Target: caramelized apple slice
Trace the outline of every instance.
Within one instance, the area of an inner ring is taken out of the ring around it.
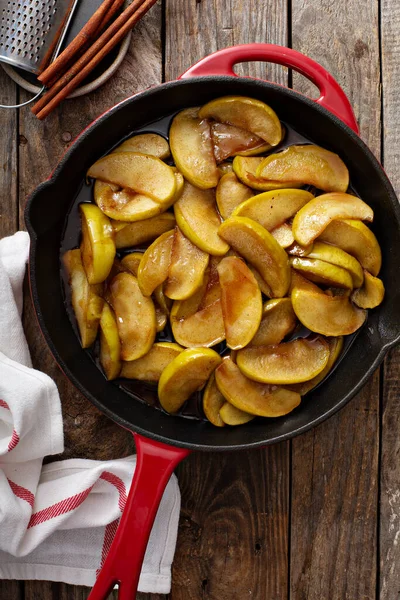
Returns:
[[[163,331],[168,321],[168,316],[159,306],[155,306],[156,316],[156,332],[160,332]]]
[[[352,301],[359,307],[365,309],[371,309],[380,305],[383,300],[385,292],[383,282],[378,278],[371,275],[368,271],[364,271],[364,283],[362,287],[354,291],[351,297]]]
[[[238,409],[251,414],[266,417],[279,417],[287,414],[299,405],[301,400],[300,395],[295,392],[276,386],[263,384],[248,379],[231,359],[225,358],[215,371],[215,377],[218,388],[227,400]]]
[[[371,221],[373,220],[373,212],[371,208],[359,198],[345,193],[331,193],[321,195],[307,203],[296,215],[293,221],[292,228],[295,239],[300,244],[304,246],[312,242],[321,235],[325,228],[333,221],[337,219],[353,219]]]
[[[290,282],[290,269],[287,254],[270,233],[260,225],[254,221],[245,217],[230,217],[219,227],[219,235],[237,251],[242,256],[255,267],[270,289],[269,297],[283,297],[287,293]]]
[[[126,270],[132,273],[136,277],[137,277],[139,266],[144,253],[139,252],[134,252],[125,256],[121,261],[121,265],[123,268],[120,272]],[[116,272],[114,276],[117,274]]]
[[[199,118],[211,118],[221,123],[227,123],[251,132],[272,146],[278,145],[282,138],[282,128],[278,117],[271,107],[264,103],[255,99],[242,96],[224,96],[216,99],[208,103],[201,108],[199,112]]]
[[[214,373],[212,373],[204,390],[203,397],[203,408],[206,418],[214,425],[218,427],[223,427],[225,424],[221,418],[219,412],[222,407],[225,403],[225,399],[216,386]]]
[[[297,321],[290,298],[281,298],[279,299],[273,299],[266,302],[263,307],[262,318],[259,328],[255,335],[251,341],[251,347],[264,346],[278,344],[290,333],[294,330]]]
[[[129,189],[149,197],[157,202],[164,203],[169,201],[174,197],[176,190],[176,179],[174,173],[171,168],[158,158],[145,154],[130,152],[116,152],[108,155],[97,161],[88,171],[88,176]]]
[[[154,292],[154,296],[157,303],[161,310],[168,316],[170,312],[170,309],[172,305],[172,301],[167,297],[165,296],[163,288],[163,285],[158,285]]]
[[[175,340],[184,347],[211,347],[225,339],[225,331],[221,305],[221,300],[218,299],[211,304],[187,317],[182,317],[182,311],[188,308],[187,300],[181,301],[175,301],[172,307],[170,317],[172,330]]]
[[[221,288],[218,271],[218,266],[222,259],[221,257],[212,256],[210,261],[207,276],[207,283],[201,301],[199,305],[199,310],[205,308],[216,301],[221,299]]]
[[[241,216],[250,218],[256,221],[269,231],[271,231],[292,217],[305,205],[315,197],[308,191],[296,189],[282,189],[261,193],[241,204],[233,211],[233,216]]]
[[[157,216],[138,222],[124,224],[116,222],[112,223],[115,233],[115,243],[117,249],[133,247],[152,241],[160,235],[174,228],[176,223],[174,215],[170,213],[164,213]]]
[[[170,156],[170,151],[168,143],[162,136],[152,133],[146,133],[132,136],[119,145],[113,152],[133,152],[151,155],[163,160]]]
[[[173,243],[170,263],[168,273],[168,279],[164,291],[165,295],[171,299],[182,300],[192,296],[201,285],[203,280],[205,271],[208,265],[209,259],[209,255],[201,250],[191,242],[188,238],[184,236],[179,227],[176,227],[173,239]]]
[[[288,223],[284,223],[271,231],[271,234],[279,244],[283,248],[287,248],[291,246],[294,242],[294,238],[291,227]]]
[[[379,244],[374,234],[365,224],[358,220],[338,220],[331,221],[318,237],[319,241],[328,243],[339,247],[357,259],[364,269],[365,269],[375,276],[379,274],[382,260],[381,251]]]
[[[291,257],[290,262],[292,268],[299,272],[312,281],[323,285],[349,289],[353,289],[353,281],[349,271],[334,264],[329,263],[322,260],[306,257],[302,258],[298,257]]]
[[[232,172],[233,168],[233,166],[231,162],[223,162],[218,165],[218,169],[221,177],[222,176],[224,175],[227,173],[228,173]]]
[[[229,246],[219,237],[218,230],[221,220],[216,209],[215,200],[215,193],[210,190],[201,190],[186,182],[181,196],[174,206],[175,215],[177,223],[184,234],[188,238],[199,248],[205,252],[214,255],[224,255],[229,250]]]
[[[258,382],[274,384],[284,384],[297,383],[311,379],[323,370],[329,359],[329,346],[323,338],[318,337],[314,339],[303,338],[275,345],[253,348],[245,348],[237,353],[237,364],[244,375]]]
[[[96,338],[97,333],[104,302],[101,296],[103,286],[101,284],[89,285],[82,261],[80,249],[74,249],[66,252],[63,257],[63,262],[68,274],[71,291],[71,300],[80,335],[82,347],[87,348],[93,344]]]
[[[143,255],[138,268],[137,280],[141,291],[144,296],[151,296],[155,289],[167,279],[171,258],[171,254],[174,237],[174,231],[167,231],[156,239],[148,248]]]
[[[227,346],[234,350],[245,347],[254,336],[259,327],[261,321],[262,307],[261,291],[254,276],[246,265],[240,258],[232,257],[224,257],[218,265],[218,271],[221,288],[221,302]]]
[[[135,360],[123,362],[120,376],[125,378],[153,382],[158,382],[163,371],[170,363],[173,359],[177,357],[184,349],[176,343],[162,342],[154,344],[147,354]]]
[[[294,287],[291,294],[293,308],[298,318],[302,324],[312,331],[328,336],[335,336],[348,335],[354,332],[362,326],[366,318],[366,312],[357,308],[352,304],[347,295],[331,296],[322,292],[316,285],[314,288],[305,289],[304,287]]]
[[[89,284],[93,284],[102,283],[107,277],[112,267],[116,251],[112,226],[109,220],[98,207],[92,204],[85,203],[80,205],[82,236],[81,248],[82,260]]]
[[[158,386],[158,396],[162,407],[169,413],[176,413],[193,393],[201,389],[206,383],[211,374],[220,363],[222,358],[214,351],[206,348],[186,349],[175,357],[163,371],[160,378]]]
[[[227,219],[232,213],[235,208],[253,196],[253,191],[238,180],[235,173],[230,172],[222,176],[218,184],[216,191],[216,200],[219,211],[223,219]]]
[[[362,267],[358,261],[352,256],[340,248],[331,245],[316,241],[313,246],[312,250],[308,254],[308,258],[317,259],[336,265],[345,269],[350,273],[353,281],[353,287],[358,288],[362,285],[364,278]]]
[[[116,319],[112,310],[108,304],[104,302],[104,306],[101,314],[100,323],[100,362],[108,381],[118,377],[121,369],[121,359],[120,361],[121,346]]]
[[[96,180],[94,187],[94,200],[103,213],[112,219],[129,222],[134,221],[140,221],[161,213],[164,209],[163,205],[154,201],[151,198],[127,189],[121,189],[117,186]]]
[[[188,108],[178,113],[174,118],[171,125],[169,135],[171,151],[176,165],[179,170],[190,183],[198,188],[205,189],[213,188],[217,185],[219,178],[219,173],[214,155],[209,122],[198,117],[198,108]]]
[[[230,156],[241,155],[249,156],[255,154],[260,154],[267,151],[271,148],[270,144],[264,142],[264,140],[244,129],[223,123],[213,123],[211,126],[211,134],[216,162],[220,163]]]
[[[267,181],[257,177],[256,174],[258,168],[264,159],[259,157],[248,157],[236,156],[233,161],[233,170],[242,183],[253,189],[264,191],[273,190],[281,188],[292,188],[301,187],[301,184],[297,184],[295,181],[289,182]]]
[[[291,255],[299,256],[301,257],[308,256],[311,251],[312,251],[313,247],[313,243],[311,243],[305,246],[302,246],[296,242],[295,242],[285,250]]]
[[[307,145],[293,145],[279,153],[271,154],[263,160],[256,173],[256,177],[268,180],[285,182],[294,181],[302,185],[309,184],[328,192],[346,192],[349,184],[349,175],[347,167],[339,156],[321,147],[309,144]]]
[[[241,425],[251,421],[255,418],[255,416],[240,410],[228,402],[225,401],[219,412],[219,416],[222,422],[227,425],[234,426]]]
[[[119,273],[112,281],[110,285],[111,301],[117,320],[118,330],[121,342],[121,358],[124,360],[134,360],[141,357],[149,351],[154,341],[156,332],[156,318],[154,305],[151,299],[144,296],[140,290],[137,279],[131,273]]]

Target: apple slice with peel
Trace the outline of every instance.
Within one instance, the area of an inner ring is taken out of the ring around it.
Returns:
[[[233,212],[232,216],[241,216],[250,218],[257,222],[270,232],[291,218],[305,205],[315,197],[308,191],[296,189],[282,189],[261,193],[240,204]]]
[[[137,277],[139,266],[144,253],[139,252],[133,252],[123,257],[122,261],[121,259],[121,264],[123,268],[120,272],[125,269],[130,272],[136,277]]]
[[[165,342],[160,342],[154,344],[147,354],[135,360],[123,362],[120,376],[125,378],[145,381],[150,382],[158,382],[163,371],[173,359],[181,353],[185,349],[175,343]]]
[[[358,307],[365,309],[371,309],[376,307],[382,303],[384,297],[385,291],[383,283],[380,279],[371,275],[368,271],[364,271],[364,282],[363,286],[353,292],[351,299]]]
[[[297,317],[303,325],[312,331],[327,336],[337,336],[348,335],[354,332],[362,326],[366,318],[366,311],[361,310],[354,306],[347,295],[339,295],[331,296],[325,293],[316,286],[312,288],[298,287],[294,287],[291,293],[292,305]]]
[[[291,257],[290,262],[292,268],[298,271],[313,282],[327,286],[349,289],[353,289],[353,280],[349,271],[335,264],[329,263],[325,261],[307,256],[308,257]]]
[[[81,247],[82,261],[87,277],[89,284],[93,284],[102,283],[108,276],[112,267],[115,256],[116,250],[114,239],[113,229],[109,220],[96,205],[85,203],[80,205],[82,238]]]
[[[225,400],[219,412],[219,416],[222,422],[227,425],[234,426],[241,425],[251,421],[255,418],[255,416],[240,410]]]
[[[277,417],[285,415],[290,412],[300,404],[301,399],[300,395],[295,392],[273,385],[262,384],[249,379],[244,375],[236,364],[231,359],[225,358],[215,371],[215,377],[217,386],[228,402],[240,410],[250,414],[265,417]]]
[[[290,270],[288,257],[285,251],[268,231],[256,222],[246,217],[230,217],[219,227],[219,235],[236,251],[252,265],[259,273],[270,289],[269,297],[283,297],[287,293],[290,282]]]
[[[294,242],[291,246],[286,249],[286,250],[290,255],[301,256],[301,257],[306,256],[312,251],[313,247],[313,243],[310,243],[310,244],[306,246],[302,246],[296,242]]]
[[[112,281],[110,285],[111,303],[116,316],[119,334],[121,342],[121,358],[124,360],[134,360],[141,357],[149,351],[154,341],[156,332],[156,317],[154,304],[151,299],[144,296],[140,290],[137,279],[132,274],[125,272],[117,275]]]
[[[253,98],[241,96],[225,96],[213,100],[202,107],[199,112],[199,118],[213,119],[218,122],[223,123],[227,123],[251,132],[272,146],[278,145],[282,138],[282,128],[278,117],[273,109],[265,103]]]
[[[283,223],[274,229],[269,233],[274,237],[281,247],[286,249],[291,246],[294,242],[294,237],[292,231],[291,225],[287,223]]]
[[[71,300],[80,335],[82,347],[87,348],[93,344],[96,338],[100,319],[104,303],[102,296],[103,284],[98,284],[90,285],[88,282],[84,267],[83,267],[80,249],[74,249],[66,252],[63,257],[63,263],[68,275],[71,292]]]
[[[293,233],[296,240],[299,244],[305,246],[309,244],[319,237],[327,226],[333,221],[337,219],[354,219],[368,221],[373,221],[373,211],[367,204],[357,197],[343,193],[331,193],[318,196],[309,202],[301,209],[298,212],[294,218],[292,226]]]
[[[163,371],[160,378],[158,386],[158,395],[161,406],[169,413],[176,413],[183,405],[188,398],[195,392],[202,389],[215,369],[220,363],[222,359],[215,351],[207,348],[197,348],[195,349],[186,349],[173,359]]]
[[[171,152],[175,163],[178,169],[191,184],[202,189],[208,189],[216,186],[220,176],[214,155],[209,122],[204,119],[198,117],[198,108],[188,108],[178,113],[174,118],[170,127],[169,136]]]
[[[346,269],[350,273],[353,280],[353,287],[357,288],[361,287],[364,279],[363,269],[358,261],[352,256],[340,248],[317,241],[315,241],[312,250],[308,253],[307,258],[321,260]]]
[[[183,346],[188,347],[211,347],[225,339],[225,331],[220,298],[204,308],[195,312],[187,317],[182,317],[182,304],[184,311],[188,305],[188,300],[180,301],[175,301],[172,307],[170,317],[172,331],[176,341]]]
[[[145,154],[130,152],[116,152],[108,155],[98,160],[88,171],[88,176],[110,183],[115,184],[123,188],[127,188],[151,198],[156,202],[165,203],[174,198],[176,190],[176,179],[172,168],[156,157]]]
[[[264,346],[278,344],[290,333],[294,330],[297,322],[296,316],[294,312],[290,298],[281,298],[277,299],[272,299],[266,302],[263,307],[262,317],[260,325],[255,335],[252,339],[250,345],[252,347]]]
[[[163,311],[159,306],[155,306],[156,316],[156,332],[160,332],[163,331],[168,321],[168,315],[165,313]]]
[[[341,158],[336,154],[318,146],[307,144],[305,145],[293,145],[279,153],[271,154],[265,158],[257,169],[256,176],[262,179],[285,182],[294,181],[302,185],[309,184],[328,192],[346,192],[349,184],[349,172]]]
[[[113,152],[133,152],[151,155],[163,160],[170,156],[170,152],[169,145],[166,139],[159,135],[154,133],[146,133],[132,136],[119,145]]]
[[[258,168],[264,159],[261,157],[248,157],[236,156],[232,162],[233,170],[241,182],[252,189],[263,191],[273,190],[283,188],[292,188],[301,187],[301,184],[298,184],[294,181],[290,182],[268,181],[257,177],[256,174]]]
[[[158,237],[149,247],[144,253],[139,264],[137,276],[138,283],[141,291],[144,296],[151,296],[155,289],[167,279],[170,265],[172,248],[174,237],[174,231],[167,231]]]
[[[378,275],[381,267],[382,259],[381,250],[378,242],[373,232],[363,223],[359,220],[338,219],[331,222],[327,226],[318,237],[318,241],[325,242],[337,246],[356,258],[362,266],[374,276]]]
[[[221,257],[213,256],[210,261],[209,266],[207,280],[207,284],[199,306],[199,310],[205,308],[216,301],[221,299],[221,288],[218,271],[218,266],[222,259]]]
[[[217,163],[220,163],[230,156],[240,155],[249,156],[256,154],[260,154],[269,150],[271,146],[259,137],[244,129],[227,124],[215,122],[211,126],[211,134],[213,145],[214,153]]]
[[[220,174],[220,176],[222,176],[227,173],[229,173],[233,171],[233,166],[231,162],[223,162],[218,165],[218,169]]]
[[[204,390],[203,397],[203,408],[206,418],[214,425],[218,427],[223,427],[225,424],[221,418],[219,412],[226,401],[224,397],[218,389],[216,385],[214,373],[212,373]]]
[[[167,297],[177,300],[182,300],[192,296],[201,285],[209,262],[209,254],[201,250],[196,246],[176,227],[173,236],[173,242],[171,255],[171,259],[168,271],[168,279],[165,286],[164,292]]]
[[[115,235],[115,243],[117,249],[134,247],[152,241],[160,235],[167,231],[174,229],[176,222],[174,215],[170,213],[164,213],[145,220],[131,223],[125,223],[114,221],[112,223]]]
[[[129,222],[146,219],[161,213],[164,209],[162,204],[156,202],[149,197],[135,192],[128,189],[120,189],[120,187],[113,184],[106,183],[98,179],[94,185],[94,199],[97,205],[102,211],[106,215],[110,218],[117,220]]]
[[[218,183],[216,191],[216,200],[219,211],[223,219],[227,219],[232,213],[235,208],[250,198],[252,198],[254,194],[251,189],[239,181],[235,173],[231,172],[223,175]]]
[[[244,375],[258,382],[283,385],[284,384],[297,383],[311,379],[323,370],[329,359],[329,346],[321,336],[313,339],[304,338],[274,345],[252,348],[245,348],[237,353],[237,364]]]
[[[218,229],[221,223],[220,217],[216,209],[215,198],[215,192],[211,190],[201,190],[186,182],[181,196],[174,205],[174,210],[177,223],[184,235],[192,241],[192,243],[205,252],[214,255],[225,255],[230,247],[218,236]]]
[[[242,348],[248,344],[254,336],[260,325],[262,312],[262,301],[260,289],[254,276],[245,263],[240,258],[232,257],[224,257],[217,267],[221,289],[221,302],[227,346],[234,350]]]
[[[108,381],[118,377],[121,370],[121,362],[120,358],[121,350],[121,346],[116,319],[114,313],[108,304],[104,302],[104,306],[101,314],[100,323],[100,362]]]

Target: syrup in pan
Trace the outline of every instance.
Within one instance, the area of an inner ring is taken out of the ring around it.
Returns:
[[[80,242],[80,223],[79,204],[93,201],[93,180],[87,183],[83,181],[81,186],[67,216],[60,251],[60,259],[67,250],[78,247]],[[153,384],[134,380],[120,378],[113,381],[112,384],[117,385],[132,397],[153,406],[158,410],[162,410],[157,397],[157,386]],[[202,408],[202,392],[197,392],[188,400],[180,411],[179,416],[199,420],[206,420]],[[141,133],[156,133],[167,139],[170,125],[175,113],[133,131],[127,137]],[[270,152],[277,152],[295,144],[309,144],[314,143],[300,134],[284,122],[285,136],[281,143]],[[64,294],[66,310],[75,332],[79,339],[79,334],[71,302],[71,296],[67,276],[61,262],[61,281]],[[341,354],[328,376],[330,377],[346,354],[353,343],[358,333],[344,337],[344,346]],[[156,334],[156,342],[174,341],[169,321],[164,330]],[[84,350],[102,371],[99,359],[99,340],[92,347]],[[300,325],[285,341],[308,336],[312,332]],[[117,251],[117,257],[121,258],[133,251],[144,251],[146,247],[138,248],[129,248]],[[212,348],[222,355],[228,354],[229,350],[223,342]],[[357,196],[357,194],[350,184],[349,192]],[[125,140],[120,140],[115,147]],[[166,161],[172,165],[172,161]],[[323,384],[325,380],[319,384]]]

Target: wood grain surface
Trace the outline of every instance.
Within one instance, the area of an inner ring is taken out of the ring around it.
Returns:
[[[176,470],[183,499],[170,595],[137,594],[139,600],[399,600],[400,596],[400,416],[399,351],[391,352],[383,368],[345,409],[312,431],[292,441],[252,452],[216,454],[193,454]],[[394,0],[249,0],[160,0],[135,30],[128,55],[115,76],[102,88],[86,97],[64,102],[45,122],[39,122],[27,111],[0,111],[2,184],[0,192],[0,236],[14,232],[18,222],[23,228],[23,209],[26,197],[49,174],[70,142],[95,116],[132,93],[177,76],[202,57],[224,46],[252,42],[266,42],[292,46],[317,60],[337,78],[353,104],[363,138],[379,159],[381,152],[387,172],[400,193],[400,41],[400,6]],[[65,457],[114,458],[133,452],[132,438],[101,415],[61,375],[38,332],[28,294],[26,295],[24,322],[35,365],[56,380],[62,399],[66,439]],[[88,588],[45,582],[0,582],[0,600],[86,600]],[[302,77],[273,64],[251,63],[235,66],[236,73],[270,79],[316,97],[316,88]],[[0,102],[14,102],[18,94],[14,86],[0,70]]]

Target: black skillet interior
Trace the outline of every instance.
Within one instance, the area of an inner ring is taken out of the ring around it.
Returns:
[[[32,295],[41,328],[52,352],[60,367],[80,391],[99,408],[120,425],[154,439],[175,445],[204,450],[229,450],[256,447],[292,437],[314,426],[341,408],[365,383],[383,358],[386,351],[400,339],[400,222],[400,210],[396,196],[382,168],[362,141],[343,123],[314,102],[285,88],[256,80],[230,77],[206,77],[165,84],[137,95],[123,102],[99,118],[80,135],[60,162],[49,181],[42,184],[28,200],[25,217],[31,238],[30,275]],[[324,384],[304,398],[299,408],[286,417],[277,419],[258,419],[240,427],[219,429],[205,422],[170,416],[130,397],[115,384],[107,382],[88,354],[82,351],[67,314],[60,282],[59,250],[67,213],[83,182],[87,168],[123,138],[145,125],[183,108],[202,104],[213,98],[230,94],[246,95],[265,101],[275,109],[281,120],[312,141],[338,153],[349,167],[353,188],[375,211],[373,229],[382,247],[383,265],[381,273],[386,289],[386,296],[382,306],[370,312],[368,320],[334,373]]]

